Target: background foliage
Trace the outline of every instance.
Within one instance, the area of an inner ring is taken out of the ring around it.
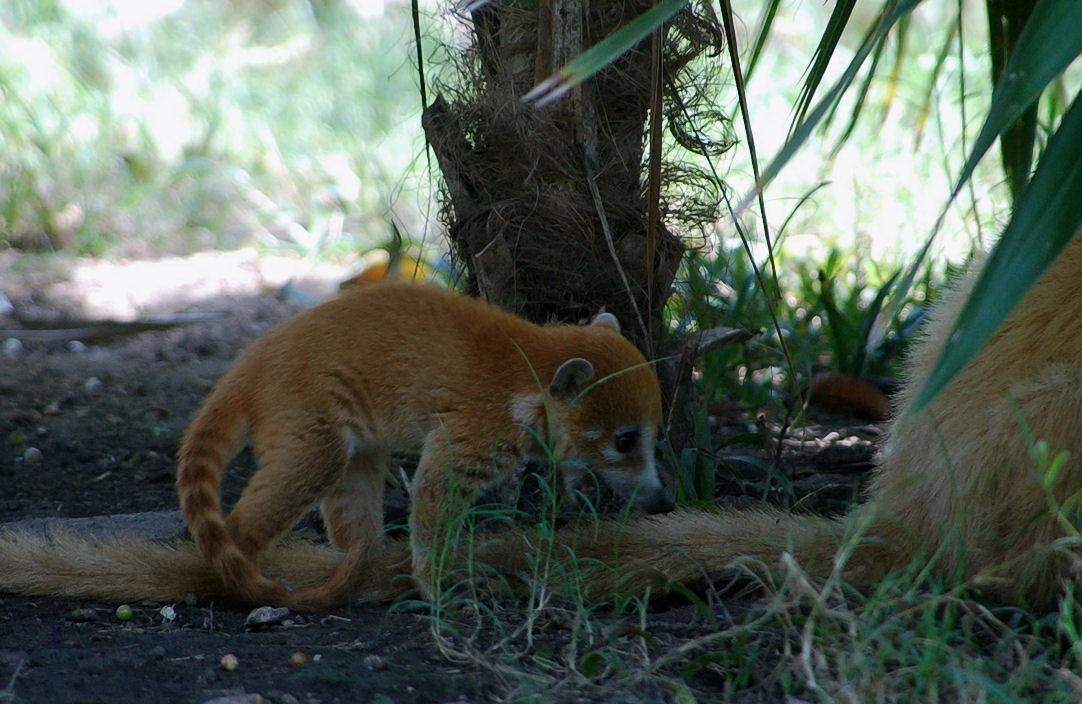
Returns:
[[[411,34],[403,8],[366,16],[346,3],[285,2],[263,5],[196,0],[146,4],[13,0],[0,6],[0,131],[0,245],[34,251],[59,251],[97,255],[154,255],[251,244],[313,252],[365,248],[389,236],[388,220],[398,218],[408,230],[423,236],[428,184],[413,167],[421,141],[414,78],[406,49]]]
[[[409,6],[326,0],[119,2],[7,0],[0,9],[0,248],[33,264],[37,255],[147,256],[245,245],[346,259],[387,240],[394,221],[412,247],[422,240],[438,251],[423,143]],[[770,268],[760,215],[747,212],[716,224],[686,261],[667,313],[672,330],[721,325],[768,329],[774,312],[793,363],[788,370],[774,336],[711,352],[701,368],[705,402],[721,396],[757,406],[785,401],[788,376],[829,368],[874,375],[894,373],[897,354],[952,266],[989,241],[1010,219],[1011,190],[996,151],[977,163],[970,178],[959,178],[993,103],[987,13],[991,2],[925,0],[877,35],[878,22],[902,2],[733,2],[750,124],[760,156],[777,155],[833,84],[847,82],[764,193],[775,258]],[[1066,593],[1060,612],[1043,616],[974,602],[919,573],[887,583],[873,594],[855,594],[843,584],[810,585],[792,565],[778,580],[756,578],[769,596],[729,620],[728,600],[692,602],[709,626],[658,653],[646,628],[614,628],[615,614],[633,614],[646,625],[647,601],[596,605],[539,592],[521,614],[481,597],[468,606],[508,637],[484,644],[446,641],[449,655],[491,665],[504,681],[543,694],[566,682],[612,691],[611,683],[660,682],[676,701],[695,701],[688,679],[699,674],[721,678],[737,699],[765,695],[802,701],[1078,701],[1081,640],[1074,594]],[[716,109],[699,126],[719,138],[738,137],[741,145],[711,165],[669,143],[670,154],[716,170],[732,209],[756,181],[734,83],[719,86]],[[1077,65],[1038,88],[1034,154],[1041,160],[1082,82]],[[460,47],[463,35],[443,4],[421,5],[426,68],[441,71],[441,42]],[[532,624],[555,615],[576,626],[567,649],[546,653],[533,638]],[[904,278],[941,214],[941,233],[909,286],[887,299],[881,294]],[[1078,157],[1054,161],[1051,185],[1077,184]],[[764,296],[750,264],[778,272],[779,297]],[[1078,52],[1044,35],[1024,55]],[[710,501],[712,482],[702,474],[694,498]],[[1077,12],[1078,2],[1044,0],[1056,12]],[[847,75],[846,67],[864,51],[868,57]],[[434,634],[452,622],[435,618]],[[737,230],[747,233],[749,258]]]
[[[289,0],[255,5],[195,0],[155,4],[13,0],[0,8],[0,247],[106,256],[163,254],[251,244],[324,256],[349,256],[388,240],[392,220],[409,239],[439,249],[421,131],[408,5]],[[991,68],[984,3],[927,1],[887,31],[841,97],[765,193],[783,295],[781,317],[800,349],[799,373],[817,367],[853,368],[854,354],[873,373],[890,371],[889,358],[859,353],[860,335],[838,329],[844,318],[855,332],[883,286],[914,258],[941,212],[991,100]],[[796,108],[812,83],[830,86],[860,49],[882,8],[857,2],[839,23],[842,8],[774,1],[735,3],[737,43],[743,56],[749,112],[760,155],[776,154],[790,134]],[[719,322],[756,328],[770,327],[766,301],[750,284],[747,256],[738,256],[735,222],[722,220],[687,263],[682,294],[669,305],[674,327]],[[983,160],[947,212],[932,254],[959,262],[996,232],[1009,217],[1010,192],[996,156]],[[742,144],[713,165],[730,199],[747,192],[755,182],[734,85],[721,84],[716,109],[697,121],[700,129],[720,139],[742,138]],[[446,51],[465,41],[446,7],[421,5],[422,45],[430,73],[440,73]],[[1036,135],[1038,156],[1079,83],[1077,67],[1053,82],[1039,104]],[[757,394],[739,381],[771,379],[777,363],[769,344],[751,348],[751,367],[722,376],[730,393]],[[930,288],[899,298],[873,329],[872,347],[881,346],[893,319],[906,326]],[[767,260],[760,219],[749,214],[736,221],[748,232],[755,263]],[[826,274],[837,315],[828,315],[819,270]],[[669,152],[703,167],[702,159],[670,143]],[[727,358],[717,369],[734,369]]]

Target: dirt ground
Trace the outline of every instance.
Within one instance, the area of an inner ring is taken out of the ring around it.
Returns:
[[[291,262],[270,263],[252,253],[148,264],[75,266],[73,262],[30,262],[0,256],[0,328],[13,329],[40,323],[53,330],[78,321],[133,318],[176,313],[208,315],[204,321],[173,328],[105,338],[48,333],[45,339],[18,339],[13,332],[0,334],[0,523],[43,517],[75,517],[175,509],[173,457],[184,425],[216,379],[245,344],[313,299],[328,294],[347,269],[314,270]],[[431,633],[429,614],[405,604],[354,606],[326,614],[296,615],[259,627],[245,626],[248,610],[205,603],[132,604],[132,619],[118,620],[115,605],[0,595],[0,702],[275,702],[279,703],[555,701],[661,702],[670,700],[672,691],[651,683],[621,692],[570,678],[555,685],[539,677],[532,689],[478,664],[456,662],[441,651]],[[812,509],[841,506],[856,494],[869,466],[876,427],[834,418],[810,431],[811,440],[791,443],[787,459],[796,491]],[[686,641],[705,627],[698,612],[681,600],[663,600],[652,607],[647,625],[660,647]],[[731,468],[719,473],[719,483],[734,494],[755,494],[763,479]],[[687,682],[701,701],[715,701],[727,691],[724,683],[703,674]],[[243,454],[226,484],[227,500],[236,495],[252,462]],[[540,632],[552,642],[535,645],[542,650],[566,640],[571,625],[555,620]],[[755,423],[750,414],[736,412],[722,420],[730,432],[742,432]],[[736,618],[743,595],[714,617]],[[764,453],[761,447],[729,447],[732,454]],[[232,672],[220,664],[227,653],[238,659]],[[292,277],[297,283],[283,301],[283,286]]]

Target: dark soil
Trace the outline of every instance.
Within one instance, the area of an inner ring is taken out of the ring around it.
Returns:
[[[536,701],[667,701],[672,690],[648,683],[626,693],[569,678],[552,687],[551,680],[513,680],[478,662],[456,662],[437,646],[426,611],[406,604],[354,606],[326,614],[296,615],[260,628],[245,627],[246,609],[204,603],[134,604],[131,620],[118,620],[115,605],[0,595],[0,702],[282,702],[474,702],[530,698]],[[215,380],[244,345],[300,307],[268,293],[229,293],[171,307],[173,311],[222,313],[212,321],[107,340],[6,342],[0,361],[0,523],[35,517],[73,517],[175,509],[173,456],[185,424]],[[730,460],[719,465],[718,483],[726,492],[745,497],[802,497],[802,505],[815,510],[839,510],[858,493],[870,459],[875,428],[828,418],[826,425],[804,429],[807,440],[786,442],[784,482],[772,481],[756,463],[770,464],[771,448],[756,443],[725,447]],[[653,603],[648,621],[654,645],[675,645],[708,631],[700,610],[679,599]],[[31,289],[7,290],[16,312],[0,319],[0,328],[23,327],[27,311],[63,319],[74,315]],[[566,642],[573,625],[554,618],[538,627],[531,648],[542,656]],[[720,414],[719,433],[733,435],[773,427],[742,408]],[[227,500],[235,497],[252,467],[246,453],[236,460],[225,489]],[[711,701],[728,689],[704,674],[687,683]],[[754,596],[742,595],[716,605],[712,619],[727,620]],[[641,624],[611,616],[611,628],[633,632]],[[237,657],[237,667],[230,671],[221,666],[225,654]]]

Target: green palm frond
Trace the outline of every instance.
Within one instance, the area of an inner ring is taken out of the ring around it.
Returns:
[[[770,34],[777,11],[780,4],[780,0],[769,0],[764,9],[762,22],[761,20],[756,39],[753,45],[744,76],[745,82],[750,81],[752,75],[759,62],[764,47]]]
[[[758,192],[771,182],[804,144],[824,118],[835,109],[837,103],[852,84],[868,56],[880,45],[890,30],[919,4],[921,0],[896,0],[886,4],[842,75],[819,101],[795,127],[790,135],[763,173],[755,188],[743,197],[735,209],[736,217],[744,212],[755,198]]]
[[[1076,97],[1055,134],[1051,138],[1035,173],[1016,205],[1013,216],[991,256],[967,303],[933,372],[918,398],[916,407],[920,408],[933,398],[983,345],[1067,243],[1074,237],[1082,223],[1082,145],[1082,98]]]
[[[805,119],[815,94],[823,78],[856,4],[856,0],[840,0],[836,4],[826,27],[812,58],[797,104],[797,110],[792,129]]]
[[[652,8],[623,26],[542,81],[520,99],[524,102],[533,102],[540,107],[555,101],[599,71],[662,25],[686,5],[689,0],[662,0]]]
[[[983,345],[1082,224],[1082,128],[1082,104],[1077,95],[1056,132],[1051,137],[1032,182],[1027,185],[1016,202],[1014,213],[957,323],[951,338],[958,342],[948,346],[918,399],[918,409],[934,397]],[[952,201],[971,176],[976,166],[992,145],[1065,69],[1082,54],[1082,4],[1074,0],[1039,0],[1007,63],[993,95],[988,114],[950,197]]]
[[[1064,71],[1082,52],[1082,3],[1077,0],[1040,0],[1013,50],[994,93],[987,117],[955,186],[952,199],[970,178],[977,164],[999,136],[1004,133],[1027,108],[1034,103],[1053,79]]]

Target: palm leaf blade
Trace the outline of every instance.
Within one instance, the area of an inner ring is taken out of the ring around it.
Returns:
[[[559,69],[522,97],[522,102],[536,101],[538,107],[551,102],[599,71],[662,25],[686,5],[689,0],[661,0],[658,4],[621,27]]]
[[[1061,250],[1076,235],[1082,220],[1082,164],[1082,101],[1077,96],[1055,134],[1051,138],[1031,182],[1023,192],[1012,218],[991,256],[951,334],[950,340],[916,402],[917,410],[930,401],[979,350]]]
[[[843,93],[849,88],[867,57],[898,21],[909,13],[922,0],[899,0],[899,2],[884,8],[876,27],[869,35],[841,76],[829,90],[809,112],[806,118],[797,125],[764,171],[754,189],[743,197],[735,209],[735,215],[739,215],[745,211],[759,191],[771,182],[809,138],[816,127],[828,113],[832,110]]]
[[[1077,0],[1040,0],[1021,34],[993,95],[988,115],[956,184],[954,196],[971,176],[975,167],[999,135],[1003,134],[1040,95],[1048,84],[1082,53],[1082,3]]]

